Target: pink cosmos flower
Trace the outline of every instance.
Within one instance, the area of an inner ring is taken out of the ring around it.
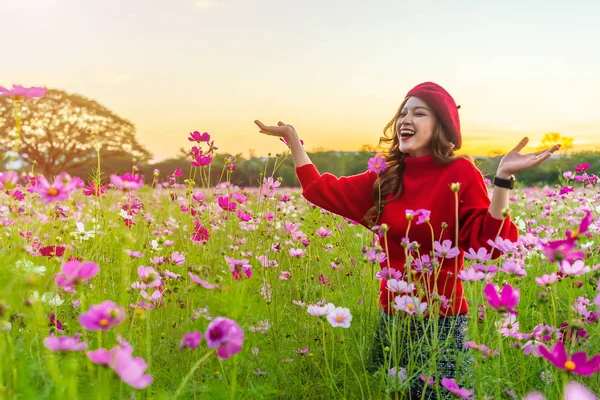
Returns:
[[[483,247],[478,249],[477,252],[472,248],[469,249],[469,252],[465,252],[464,254],[464,258],[468,259],[473,260],[478,263],[483,263],[487,261],[491,260],[491,253],[488,253],[487,249]]]
[[[279,279],[282,280],[290,280],[292,276],[290,272],[288,271],[281,271]]]
[[[171,263],[178,266],[182,266],[185,262],[185,256],[179,252],[176,251],[172,253],[171,258]]]
[[[281,184],[281,181],[277,180],[275,180],[271,177],[267,177],[269,178],[263,178],[263,184],[261,188],[261,195],[266,198],[270,198],[274,197],[274,194],[277,189]]]
[[[71,179],[67,173],[62,173],[57,176],[51,185],[44,176],[38,178],[37,183],[32,189],[32,192],[39,194],[46,203],[57,202],[67,200],[72,192],[74,192],[78,187],[71,182]]]
[[[144,284],[151,287],[155,287],[159,286],[160,282],[160,276],[153,267],[149,267],[139,266],[137,271],[140,278]]]
[[[559,267],[560,271],[567,276],[581,276],[587,274],[591,270],[589,266],[585,266],[583,260],[577,260],[571,264],[566,261],[562,261]]]
[[[442,377],[442,386],[452,393],[461,398],[466,399],[471,399],[474,393],[464,388],[461,388],[456,384],[455,379],[445,378],[447,377]]]
[[[421,298],[405,295],[401,296],[395,296],[395,303],[394,307],[396,310],[400,310],[412,315],[417,314],[421,314],[426,310],[428,305],[427,302],[421,302]]]
[[[452,241],[448,239],[442,242],[441,244],[437,241],[434,242],[434,248],[435,252],[438,257],[443,257],[449,259],[456,257],[460,254],[460,250],[456,247],[452,247]]]
[[[593,375],[599,371],[600,363],[600,354],[596,355],[589,360],[587,360],[587,354],[584,352],[576,352],[570,358],[568,355],[564,344],[562,341],[558,341],[550,350],[544,345],[539,346],[539,351],[542,356],[553,364],[558,368],[567,372],[585,376]]]
[[[315,305],[309,305],[307,308],[307,312],[313,316],[318,317],[325,316],[327,315],[335,309],[335,305],[331,303],[327,303],[327,304],[323,306]]]
[[[383,279],[394,279],[398,280],[402,279],[402,272],[392,268],[385,267],[375,274],[375,278],[380,280]]]
[[[197,276],[193,274],[190,272],[188,272],[190,279],[194,282],[198,284],[198,285],[207,289],[214,289],[215,287],[215,285],[211,284],[208,282],[201,279]]]
[[[512,314],[517,314],[518,312],[513,308],[518,305],[520,297],[520,292],[518,288],[505,284],[499,296],[496,288],[493,284],[489,283],[484,287],[484,296],[490,306],[499,312],[508,312]]]
[[[323,238],[331,237],[333,232],[325,227],[320,227],[316,232],[317,235]]]
[[[61,351],[78,351],[85,350],[88,346],[88,344],[84,342],[79,342],[80,337],[81,339],[81,334],[77,334],[73,337],[64,336],[60,337],[56,337],[52,333],[43,340],[45,347],[52,351],[56,352]]]
[[[388,375],[393,379],[397,379],[401,382],[407,381],[408,377],[408,376],[407,372],[405,368],[399,368],[393,367],[388,371]]]
[[[387,288],[390,292],[397,293],[397,292],[404,293],[411,293],[415,290],[415,285],[411,283],[412,284],[408,284],[405,280],[401,280],[392,279],[387,281]]]
[[[39,98],[44,97],[48,89],[41,87],[33,87],[27,88],[20,85],[16,85],[12,84],[12,89],[8,89],[4,87],[0,86],[0,96],[9,97]]]
[[[587,387],[580,383],[574,381],[570,381],[565,387],[563,395],[563,400],[598,400],[594,393],[590,391]],[[546,400],[545,396],[543,396],[540,392],[535,391],[528,394],[523,400]]]
[[[431,212],[430,210],[424,209],[419,209],[415,211],[410,209],[406,209],[408,210],[405,210],[407,220],[411,220],[415,218],[413,217],[418,217],[416,224],[419,225],[428,222],[430,218]]]
[[[330,324],[334,327],[338,327],[349,328],[351,320],[352,320],[352,316],[349,309],[341,307],[336,307],[328,313],[326,317]]]
[[[252,275],[252,268],[247,259],[238,260],[225,256],[226,261],[229,263],[230,269],[234,279],[239,280],[242,278],[242,274],[244,274],[246,278],[250,278]]]
[[[115,174],[111,175],[111,181],[115,187],[115,188],[119,189],[130,190],[135,190],[139,189],[144,186],[143,176],[138,174],[133,175],[130,173],[126,173],[125,175],[119,176]]]
[[[458,278],[464,281],[481,281],[486,275],[484,272],[478,271],[474,268],[469,268],[465,270],[463,270],[458,274]]]
[[[237,354],[242,348],[241,346],[244,341],[244,332],[239,326],[236,321],[223,317],[217,317],[211,321],[205,334],[206,341],[209,348],[218,347],[217,354],[221,359],[226,359],[233,355]]]
[[[546,274],[545,274],[540,277],[535,278],[536,283],[540,286],[545,286],[550,285],[556,282],[558,278],[557,274],[555,273],[551,273],[550,275]]]
[[[290,248],[289,251],[290,256],[299,258],[303,257],[306,252],[306,250],[304,249],[298,249]]]
[[[56,284],[62,289],[67,292],[74,292],[73,287],[79,283],[85,283],[98,274],[99,270],[99,266],[95,263],[91,262],[80,262],[75,260],[73,261],[68,261],[61,266],[61,272],[54,276]]]
[[[541,353],[539,352],[539,348],[542,343],[535,340],[530,340],[523,344],[524,345],[520,348],[522,349],[524,354],[527,355],[532,355],[535,357],[540,357]]]
[[[180,350],[181,352],[184,348],[197,349],[198,346],[202,338],[202,334],[201,333],[197,331],[193,331],[185,334],[183,336],[180,343]]]
[[[372,172],[377,173],[384,171],[387,167],[388,166],[385,159],[383,157],[379,156],[375,156],[368,161],[368,170]]]
[[[147,363],[141,358],[132,356],[133,349],[130,347],[115,346],[109,351],[103,348],[93,351],[87,353],[89,359],[96,364],[109,366],[124,382],[137,389],[144,389],[152,383],[152,376],[144,373],[147,368]]]
[[[84,328],[88,330],[96,330],[107,331],[114,326],[119,325],[124,320],[125,316],[124,309],[113,302],[108,300],[100,304],[90,307],[88,312],[79,316],[79,321]]]
[[[194,142],[199,142],[197,143],[204,142],[209,142],[210,140],[210,134],[206,132],[205,131],[202,135],[197,131],[193,131],[195,132],[190,133],[190,137],[188,139],[189,141]]]

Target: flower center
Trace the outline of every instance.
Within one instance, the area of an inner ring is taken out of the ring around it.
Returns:
[[[57,196],[58,194],[58,190],[55,188],[49,188],[47,192],[48,195],[51,196]]]
[[[415,308],[415,306],[411,303],[410,302],[407,306],[407,309],[412,310],[416,309]]]
[[[569,360],[570,361],[566,361],[564,365],[565,369],[570,372],[571,371],[573,371],[576,367],[575,363],[574,362]]]
[[[336,321],[340,323],[343,322],[343,317],[341,316],[337,316],[336,319]]]
[[[99,321],[99,325],[103,327],[104,327],[108,326],[109,322],[107,319],[102,319]]]
[[[572,233],[571,231],[571,235],[570,235],[572,239],[573,239],[577,238],[579,234],[579,230],[577,229],[575,229]]]
[[[378,163],[376,163],[375,166],[376,168],[380,168],[380,164]]]

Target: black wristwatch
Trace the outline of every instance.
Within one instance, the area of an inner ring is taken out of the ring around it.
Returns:
[[[496,176],[494,177],[493,182],[494,185],[499,187],[508,189],[512,189],[514,188],[515,176],[511,175],[509,179],[499,178],[501,177]]]

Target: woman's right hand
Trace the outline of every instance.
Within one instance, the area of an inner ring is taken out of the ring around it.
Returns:
[[[296,133],[292,125],[287,125],[280,121],[278,122],[278,126],[267,126],[258,120],[255,120],[255,122],[260,129],[260,132],[271,136],[282,137],[288,140]]]

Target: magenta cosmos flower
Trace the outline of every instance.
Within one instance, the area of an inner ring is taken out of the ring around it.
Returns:
[[[54,276],[56,284],[65,291],[69,292],[73,292],[73,286],[74,286],[80,283],[85,283],[98,274],[99,270],[99,266],[95,263],[91,262],[80,262],[76,260],[65,262],[61,267],[61,272]]]
[[[588,231],[589,227],[593,221],[593,217],[590,211],[586,209],[586,213],[585,215],[580,223],[579,227],[573,231],[566,231],[566,235],[568,239],[577,239],[580,235],[580,234],[584,233]]]
[[[87,313],[80,315],[79,321],[84,328],[88,330],[96,330],[107,331],[114,326],[119,325],[124,320],[125,314],[124,309],[113,302],[108,300],[98,305],[92,306]]]
[[[202,150],[197,148],[195,145],[192,149],[192,152],[194,160],[190,165],[200,167],[209,165],[212,161],[212,157],[208,154],[204,154]]]
[[[452,393],[461,398],[466,399],[471,399],[474,393],[464,388],[460,388],[456,383],[454,379],[443,377],[441,382],[443,387]]]
[[[96,364],[102,365],[106,365],[115,371],[122,381],[137,389],[144,389],[152,383],[152,376],[144,373],[147,368],[147,364],[143,358],[131,356],[133,349],[129,347],[116,346],[109,351],[103,348],[93,351],[88,352],[88,358]]]
[[[4,87],[0,86],[0,96],[11,97],[39,98],[44,97],[48,89],[41,87],[33,87],[27,88],[20,85],[16,85],[12,84],[12,89],[8,89]]]
[[[224,317],[217,317],[211,321],[205,334],[206,341],[209,348],[218,347],[217,354],[220,358],[225,359],[229,358],[229,356],[236,354],[241,351],[244,340],[244,332],[235,321]]]
[[[194,142],[199,142],[197,143],[204,142],[209,142],[210,140],[210,134],[207,132],[203,132],[205,133],[201,134],[197,131],[195,131],[190,133],[190,137],[188,139],[189,141]]]
[[[368,170],[372,172],[377,173],[384,171],[387,167],[388,166],[385,159],[383,157],[379,156],[375,156],[368,161]]]
[[[183,350],[185,348],[196,349],[198,346],[202,338],[202,334],[201,333],[197,331],[193,331],[185,334],[183,336],[180,343],[180,350]]]
[[[87,349],[88,344],[84,342],[78,342],[82,335],[77,334],[73,337],[64,336],[60,337],[56,337],[52,333],[43,340],[45,347],[52,351],[56,352],[65,351],[79,351]]]
[[[520,292],[518,288],[505,284],[499,296],[494,284],[488,283],[484,289],[484,297],[490,306],[499,312],[508,312],[512,314],[516,314],[518,313],[514,308],[518,305],[520,298]]]
[[[235,211],[237,204],[236,202],[229,200],[231,199],[227,196],[224,197],[220,196],[218,198],[218,205],[224,210],[231,212]]]
[[[139,189],[144,186],[143,175],[127,173],[125,175],[119,176],[115,174],[111,175],[111,181],[115,187],[115,188],[127,190],[135,190]]]
[[[588,361],[586,352],[575,352],[570,358],[568,355],[563,342],[559,341],[550,350],[544,345],[540,345],[539,350],[540,354],[558,368],[567,372],[585,376],[589,376],[600,371],[600,354],[594,356]]]

